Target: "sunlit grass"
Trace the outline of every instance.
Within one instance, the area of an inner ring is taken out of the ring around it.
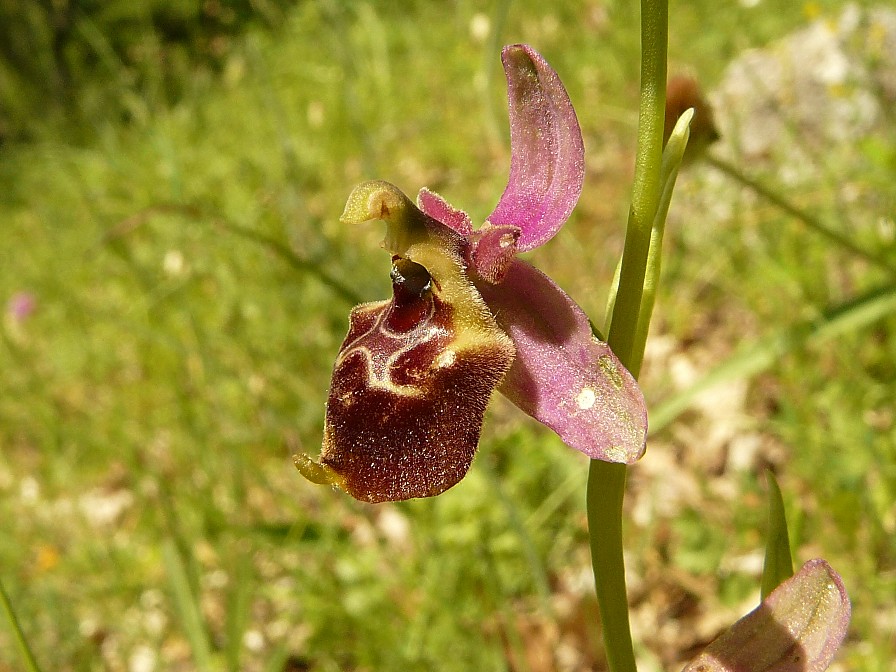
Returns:
[[[304,3],[275,33],[249,32],[226,57],[220,76],[197,76],[174,105],[133,90],[131,122],[97,118],[91,141],[74,145],[49,132],[38,144],[0,149],[0,302],[19,290],[34,294],[37,309],[27,320],[0,326],[0,571],[26,637],[45,670],[148,669],[197,669],[264,670],[494,670],[599,669],[599,639],[591,590],[584,512],[585,462],[506,403],[494,404],[471,476],[439,499],[371,508],[305,482],[293,471],[289,455],[318,446],[331,361],[346,330],[349,302],[333,281],[368,301],[388,293],[388,268],[378,224],[346,232],[337,220],[351,186],[367,177],[391,180],[410,193],[429,185],[482,221],[501,195],[508,161],[501,75],[494,44],[527,40],[546,55],[566,83],[582,121],[589,161],[585,195],[569,226],[538,260],[593,316],[600,317],[622,240],[634,144],[637,18],[626,2],[552,7],[512,2],[499,37],[502,5],[422,3],[401,10],[376,4]],[[661,637],[666,630],[694,628],[692,636],[668,638],[684,648],[716,634],[704,612],[716,608],[733,617],[756,597],[764,520],[763,466],[770,461],[779,474],[799,560],[822,554],[843,574],[854,603],[854,626],[841,659],[847,668],[885,670],[893,657],[896,467],[894,417],[894,319],[892,314],[824,339],[794,343],[744,383],[730,382],[656,435],[642,465],[633,468],[629,546],[636,633],[645,665],[671,665],[685,655]],[[657,406],[744,347],[811,320],[893,278],[818,237],[773,206],[697,165],[684,177],[668,223],[665,273],[643,379],[647,398]],[[791,199],[837,223],[864,245],[892,254],[894,138],[882,132],[855,145],[815,149],[818,171]],[[761,3],[755,8],[698,3],[672,8],[672,66],[697,69],[710,89],[739,51],[781,36],[815,13],[834,16],[838,4]],[[775,185],[774,160],[743,169]],[[13,650],[12,633],[0,628],[0,651]],[[280,252],[239,232],[252,232],[280,245]],[[720,200],[721,210],[706,209],[707,194]]]

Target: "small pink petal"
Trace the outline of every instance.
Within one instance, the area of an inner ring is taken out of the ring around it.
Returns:
[[[417,201],[418,208],[427,215],[440,222],[463,236],[471,234],[473,230],[471,220],[467,213],[457,209],[450,205],[439,195],[423,187],[418,194]]]
[[[828,667],[846,634],[851,612],[850,602],[840,576],[822,558],[808,561],[797,573],[774,590],[758,608],[734,624],[685,668],[683,672],[821,672]]]
[[[646,439],[647,417],[645,402],[636,381],[622,365],[607,345],[593,336],[589,320],[579,306],[548,277],[527,263],[515,259],[509,266],[503,282],[496,285],[478,281],[477,287],[502,328],[512,339],[517,349],[517,356],[499,389],[526,413],[552,429],[570,446],[593,458],[611,462],[632,463],[644,453]]]
[[[493,284],[503,281],[506,273],[517,252],[517,242],[521,233],[519,227],[506,225],[496,226],[487,223],[470,237],[470,247],[469,256],[472,267],[486,281]]]
[[[511,133],[511,166],[508,184],[495,210],[488,219],[494,225],[514,225],[523,230],[518,246],[523,252],[547,242],[563,225],[578,201],[584,180],[584,146],[578,122],[567,92],[556,73],[539,54],[527,45],[514,45],[503,48],[502,59],[508,84],[509,109]]]

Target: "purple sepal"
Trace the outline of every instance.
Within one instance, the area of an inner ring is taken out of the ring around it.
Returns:
[[[556,73],[539,54],[527,45],[513,45],[503,48],[502,58],[508,85],[509,113],[511,132],[511,167],[507,186],[496,208],[488,219],[494,225],[516,225],[523,231],[518,244],[521,251],[530,250],[548,241],[562,226],[578,201],[584,180],[584,146],[578,122],[568,94]]]
[[[436,220],[463,236],[469,236],[473,231],[472,223],[468,214],[451,206],[439,195],[423,187],[418,193],[417,200],[417,206],[423,213]]]
[[[846,634],[851,612],[850,602],[840,577],[825,560],[817,559],[808,561],[797,573],[774,590],[758,608],[734,624],[685,668],[683,672],[821,672],[828,667]]]
[[[607,345],[593,336],[588,318],[577,304],[548,277],[530,265],[517,259],[509,265],[503,282],[496,285],[478,281],[477,287],[501,327],[512,339],[517,349],[517,355],[499,390],[526,413],[555,431],[567,444],[594,459],[620,463],[631,463],[640,458],[645,449],[647,418],[645,402],[636,381],[622,365]]]

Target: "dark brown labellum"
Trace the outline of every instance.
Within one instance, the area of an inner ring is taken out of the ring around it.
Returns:
[[[320,464],[340,477],[339,485],[358,499],[374,502],[399,500],[436,495],[456,484],[467,473],[475,452],[488,399],[513,360],[513,346],[493,322],[483,324],[486,313],[456,308],[448,299],[461,292],[476,292],[470,285],[444,293],[423,265],[396,256],[392,268],[393,300],[357,306],[350,315],[350,326],[335,365],[329,394]]]

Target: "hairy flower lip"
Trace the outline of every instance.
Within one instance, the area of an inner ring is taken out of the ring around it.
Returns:
[[[497,325],[466,276],[460,258],[428,241],[414,244],[394,264],[401,271],[393,275],[394,300],[362,305],[352,311],[349,331],[337,358],[328,399],[323,448],[319,464],[300,459],[297,464],[320,480],[336,475],[329,481],[358,499],[370,502],[393,501],[438,495],[457,483],[466,474],[475,453],[486,405],[514,357],[513,344]],[[404,271],[430,273],[439,286],[430,289],[418,279],[412,290],[404,291]],[[399,330],[391,321],[398,314]]]

